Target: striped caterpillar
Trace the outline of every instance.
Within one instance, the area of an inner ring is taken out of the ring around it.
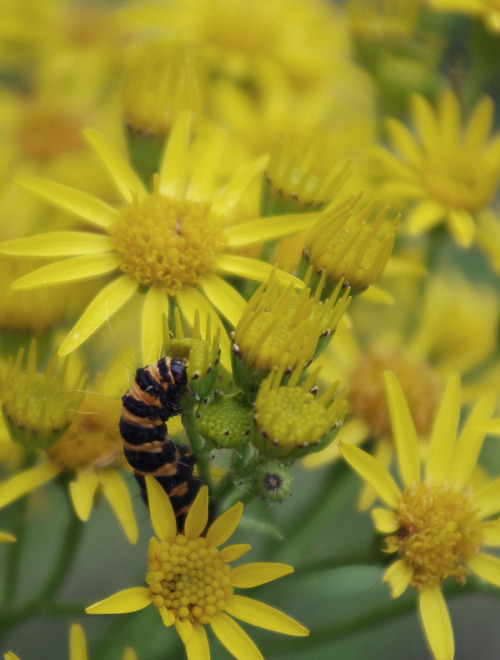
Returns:
[[[137,369],[134,383],[122,398],[123,405],[119,425],[122,438],[125,457],[133,469],[144,500],[146,501],[145,475],[150,475],[156,478],[170,498],[177,520],[178,529],[181,529],[184,519],[202,484],[200,480],[192,476],[196,458],[195,454],[188,454],[186,446],[177,446],[168,435],[165,422],[171,417],[181,413],[182,409],[179,402],[187,383],[185,360],[165,356],[152,365]]]

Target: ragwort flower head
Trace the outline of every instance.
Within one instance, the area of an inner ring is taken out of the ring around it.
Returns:
[[[78,397],[74,405],[64,396],[59,380],[54,377],[55,384],[45,384],[46,395],[53,389],[58,397],[58,405],[69,417],[62,432],[52,433],[50,444],[45,442],[46,454],[37,464],[15,474],[0,484],[0,507],[6,506],[62,474],[67,481],[69,493],[76,515],[83,521],[90,519],[95,499],[102,494],[110,505],[128,540],[134,544],[137,540],[138,532],[130,494],[126,482],[119,469],[124,464],[122,442],[116,421],[120,415],[121,402],[117,394],[124,390],[129,377],[123,366],[123,352],[118,357],[105,374],[93,381],[91,390],[84,391],[84,383],[70,394]],[[39,377],[28,396],[23,396],[23,401],[30,400],[36,412],[41,406],[37,397],[44,383]],[[65,361],[72,360],[70,355]],[[45,409],[50,409],[46,403]]]
[[[442,591],[443,583],[450,577],[463,586],[470,572],[500,587],[500,559],[483,551],[486,546],[498,547],[500,543],[500,521],[488,519],[500,511],[499,478],[474,491],[468,487],[468,481],[482,446],[484,435],[481,427],[492,414],[495,402],[493,397],[486,395],[478,401],[458,436],[457,431],[460,413],[460,382],[457,376],[450,377],[432,431],[428,456],[422,476],[418,438],[402,389],[392,372],[386,372],[385,377],[388,401],[397,453],[401,488],[385,467],[374,458],[354,445],[341,442],[341,453],[347,461],[375,490],[388,508],[375,508],[372,513],[376,530],[386,535],[386,552],[398,554],[383,578],[390,584],[393,597],[399,597],[410,584],[418,591],[420,617],[432,652],[436,660],[452,660],[454,653],[453,631]]]
[[[461,125],[461,112],[458,97],[449,88],[442,93],[436,111],[422,96],[414,95],[412,109],[417,135],[413,135],[402,123],[391,119],[387,124],[392,144],[398,155],[387,152],[380,153],[382,163],[387,167],[387,190],[415,204],[405,219],[404,225],[409,233],[417,235],[425,232],[444,222],[458,244],[463,247],[470,247],[475,238],[477,213],[487,207],[494,196],[500,180],[500,135],[489,137],[493,121],[494,105],[490,97],[483,98],[476,107],[464,130]]]
[[[293,568],[285,564],[271,563],[254,563],[231,568],[228,563],[240,557],[251,548],[246,544],[229,545],[222,549],[217,548],[227,540],[236,529],[244,506],[239,502],[216,519],[203,536],[208,519],[208,490],[205,485],[198,494],[186,518],[183,534],[178,534],[175,516],[169,498],[153,477],[146,477],[149,506],[156,537],[151,538],[148,553],[147,587],[137,587],[124,590],[87,608],[87,613],[98,614],[133,612],[154,604],[166,628],[174,625],[185,646],[188,660],[210,660],[210,652],[204,626],[209,624],[223,645],[239,660],[258,659],[262,657],[256,646],[231,616],[238,618],[248,623],[286,634],[304,636],[308,634],[307,629],[283,613],[261,602],[234,593],[234,588],[247,588],[263,584],[293,572]]]
[[[195,171],[188,178],[187,165],[191,115],[187,112],[180,115],[171,133],[151,193],[146,189],[137,175],[102,136],[89,130],[85,135],[110,172],[124,199],[124,205],[117,208],[78,190],[52,182],[24,177],[19,183],[46,200],[83,218],[101,232],[60,231],[5,243],[1,249],[3,253],[71,258],[48,265],[23,277],[14,284],[14,288],[31,288],[113,274],[115,278],[103,287],[84,312],[59,349],[61,356],[69,353],[85,341],[113,314],[129,302],[136,293],[145,293],[142,320],[143,361],[147,362],[161,354],[164,315],[168,317],[169,300],[173,299],[192,326],[196,309],[200,311],[203,329],[207,317],[211,317],[213,330],[221,328],[221,361],[230,367],[229,340],[216,310],[235,326],[246,302],[218,273],[260,280],[267,279],[272,266],[254,259],[230,254],[233,247],[281,237],[303,229],[316,215],[306,214],[254,220],[231,226],[227,226],[243,194],[265,165],[265,156],[235,175],[220,193],[216,187],[217,163],[221,155],[221,135],[216,133],[210,146],[199,159]],[[296,279],[283,273],[281,277],[302,286]]]

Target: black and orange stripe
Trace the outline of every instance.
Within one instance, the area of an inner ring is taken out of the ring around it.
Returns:
[[[185,390],[187,381],[185,360],[165,356],[152,365],[137,369],[135,380],[132,386],[122,397],[123,406],[119,424],[120,432],[122,437],[125,457],[134,470],[135,476],[141,488],[142,495],[146,499],[145,476],[150,475],[157,479],[170,498],[180,529],[184,519],[202,484],[192,475],[197,456],[187,453],[187,447],[176,445],[169,436],[165,422],[182,411],[180,400]]]

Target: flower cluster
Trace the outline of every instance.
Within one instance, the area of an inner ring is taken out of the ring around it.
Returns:
[[[500,8],[497,0],[149,0],[36,0],[0,6],[0,136],[0,552],[4,573],[0,597],[0,652],[7,659],[64,656],[69,624],[71,660],[99,657],[206,660],[231,655],[241,660],[301,656],[404,657],[409,635],[389,636],[414,596],[424,635],[412,619],[415,655],[451,660],[455,655],[493,657],[496,639],[475,639],[473,624],[445,604],[458,593],[472,594],[478,617],[491,617],[491,601],[480,597],[500,586],[500,502],[499,389],[500,157],[498,63],[500,55]],[[86,616],[89,651],[79,616],[115,614],[117,625]],[[250,542],[262,560],[241,564]],[[254,644],[244,626],[262,628]],[[256,599],[238,592],[256,588]],[[276,642],[268,630],[286,635]],[[40,617],[52,624],[40,630]]]

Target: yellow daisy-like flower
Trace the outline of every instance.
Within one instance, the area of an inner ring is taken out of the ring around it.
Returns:
[[[79,624],[72,624],[70,629],[69,650],[69,660],[88,660],[87,645],[84,630]],[[123,653],[122,660],[137,660],[137,655],[131,647],[126,647]],[[10,651],[4,654],[4,660],[22,660],[14,653]]]
[[[255,259],[231,254],[232,248],[281,237],[301,230],[316,218],[315,214],[288,215],[255,220],[228,226],[236,205],[252,181],[265,165],[266,157],[261,158],[233,177],[221,193],[216,190],[217,164],[221,154],[220,134],[216,134],[210,148],[206,150],[188,181],[187,168],[190,116],[187,112],[180,115],[173,129],[151,192],[105,138],[93,131],[86,131],[86,136],[111,174],[124,199],[124,205],[117,209],[81,191],[52,182],[27,177],[21,178],[22,185],[48,201],[81,217],[93,226],[93,231],[68,231],[52,232],[5,243],[0,248],[3,253],[71,258],[48,265],[21,278],[13,286],[18,289],[30,288],[115,274],[91,302],[60,347],[59,354],[66,355],[87,340],[109,317],[129,302],[136,293],[145,293],[142,320],[143,363],[150,362],[160,356],[163,337],[163,315],[168,316],[170,298],[174,299],[189,323],[193,325],[196,309],[200,311],[203,328],[207,317],[212,318],[212,328],[221,327],[222,363],[230,367],[230,346],[216,309],[233,325],[237,324],[246,302],[219,274],[266,280],[272,269],[270,265]],[[281,278],[302,285],[297,279],[282,273]]]
[[[464,130],[461,125],[461,111],[459,101],[452,90],[446,89],[440,97],[437,109],[433,109],[429,102],[419,95],[413,96],[412,111],[417,135],[412,134],[404,124],[389,118],[387,125],[391,141],[396,154],[380,150],[380,159],[387,168],[387,191],[415,203],[405,220],[404,225],[410,234],[419,235],[444,222],[459,246],[469,247],[475,239],[477,213],[486,208],[494,196],[500,180],[500,135],[489,137],[493,122],[494,107],[492,99],[486,96],[478,103]]]
[[[0,483],[0,508],[6,506],[62,474],[74,476],[69,483],[69,491],[75,512],[83,522],[89,519],[96,495],[102,493],[114,512],[129,541],[134,544],[137,540],[138,532],[130,494],[125,480],[119,471],[120,463],[125,464],[122,453],[122,443],[117,423],[122,403],[116,394],[123,392],[130,379],[123,368],[123,354],[121,354],[101,380],[93,384],[94,391],[87,391],[67,430],[46,450],[45,459]],[[123,375],[117,371],[123,370]]]
[[[176,520],[169,498],[155,479],[146,476],[148,497],[152,521],[157,537],[149,540],[147,586],[130,588],[117,593],[87,608],[87,614],[112,614],[138,611],[152,604],[157,608],[164,625],[168,627],[174,625],[185,646],[188,660],[210,660],[210,652],[204,626],[208,624],[225,647],[239,660],[263,660],[257,647],[231,616],[260,627],[291,635],[308,636],[308,630],[287,615],[261,602],[234,593],[234,588],[247,588],[263,584],[293,572],[292,566],[276,563],[253,563],[231,568],[228,563],[240,557],[251,548],[248,544],[231,545],[219,550],[218,546],[225,542],[237,528],[244,506],[239,502],[216,519],[202,537],[208,518],[208,489],[205,485],[198,494],[186,518],[183,534],[178,534]]]
[[[495,353],[500,307],[496,290],[470,283],[455,271],[445,270],[434,274],[423,300],[415,290],[412,294],[406,289],[397,298],[395,307],[374,320],[372,306],[359,307],[352,312],[353,328],[362,328],[355,333],[344,322],[340,323],[335,337],[320,358],[323,373],[330,380],[338,380],[347,387],[348,418],[342,430],[342,440],[357,444],[370,440],[373,455],[388,468],[392,464],[394,453],[390,421],[385,398],[383,372],[388,369],[395,373],[402,387],[418,433],[423,440],[429,437],[433,418],[438,407],[440,395],[449,374],[455,372],[466,377],[480,365],[485,363]],[[338,445],[333,443],[321,452],[307,456],[303,463],[308,467],[318,467],[338,458]],[[357,504],[362,510],[372,505],[374,498],[374,490],[365,484]],[[480,394],[491,389],[483,375],[476,381],[475,390]],[[415,325],[409,319],[419,319]],[[467,393],[467,400],[471,401],[471,395]]]
[[[433,426],[428,456],[422,476],[417,432],[401,387],[393,373],[388,371],[384,374],[401,483],[401,488],[384,466],[371,456],[352,444],[341,443],[340,450],[344,458],[376,492],[387,508],[374,508],[372,513],[376,530],[386,536],[386,551],[398,555],[385,573],[384,581],[389,582],[393,597],[399,597],[410,584],[418,591],[419,613],[428,642],[436,660],[451,660],[454,655],[454,641],[451,623],[442,591],[443,583],[451,577],[462,586],[471,572],[494,585],[500,586],[500,559],[483,551],[486,546],[500,547],[500,519],[489,520],[490,516],[500,513],[500,477],[474,491],[467,485],[483,443],[484,434],[480,427],[491,415],[496,401],[487,394],[478,401],[458,436],[457,431],[460,414],[460,379],[456,376],[450,377]]]

